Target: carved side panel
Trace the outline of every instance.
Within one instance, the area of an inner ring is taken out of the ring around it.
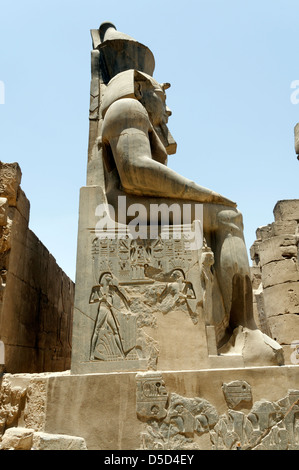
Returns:
[[[119,362],[126,362],[130,369],[130,361],[138,370],[156,369],[160,351],[159,338],[155,333],[159,315],[164,318],[169,314],[168,327],[171,332],[171,316],[176,312],[182,312],[182,322],[186,318],[193,327],[198,323],[199,311],[197,307],[201,296],[200,285],[194,285],[191,269],[198,261],[198,251],[191,250],[186,240],[182,236],[179,240],[171,236],[167,239],[160,236],[156,239],[147,239],[133,238],[128,234],[116,234],[115,238],[93,231],[91,235],[91,253],[94,284],[90,286],[90,293],[87,301],[91,307],[94,325],[90,342],[90,362],[111,362],[111,368]],[[194,329],[194,335],[200,336]]]
[[[161,397],[152,395],[148,396],[146,404],[147,408],[150,412],[143,412],[140,418],[140,408],[144,399],[140,392],[146,386],[151,378],[147,373],[142,376],[137,376],[137,414],[139,418],[146,422],[144,431],[141,437],[141,449],[154,450],[179,450],[192,449],[201,450],[200,437],[205,434],[209,433],[218,421],[218,415],[216,409],[206,400],[199,398],[186,398],[174,393],[167,393],[162,377],[159,377],[159,383],[163,383],[163,405],[165,409],[161,409],[161,413],[156,415],[150,411],[160,403]]]
[[[224,384],[222,388],[228,407],[227,413],[220,415],[215,407],[205,399],[197,397],[193,398],[187,398],[174,393],[168,393],[161,373],[154,378],[146,374],[137,376],[137,417],[146,423],[141,438],[141,449],[154,450],[184,450],[188,449],[205,450],[209,449],[216,450],[299,450],[299,390],[289,390],[287,396],[275,402],[263,399],[252,404],[251,386],[247,382],[240,380]],[[163,395],[156,392],[155,383],[163,384]],[[148,387],[152,391],[146,398],[142,390]],[[242,403],[245,407],[240,411],[236,410]],[[155,414],[151,410],[156,409],[161,411]],[[210,446],[206,439],[204,435],[209,436]],[[248,407],[248,413],[243,412]]]

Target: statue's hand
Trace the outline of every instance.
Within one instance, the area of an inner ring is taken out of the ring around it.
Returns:
[[[213,196],[213,200],[212,202],[236,208],[237,207],[237,203],[217,193],[213,192],[212,191]]]

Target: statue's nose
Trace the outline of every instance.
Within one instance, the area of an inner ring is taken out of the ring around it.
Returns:
[[[171,109],[166,106],[166,113],[168,116],[169,118],[172,114],[172,111],[170,110]]]

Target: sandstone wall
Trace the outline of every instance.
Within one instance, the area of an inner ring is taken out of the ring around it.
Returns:
[[[286,363],[299,363],[299,358],[296,353],[299,342],[299,274],[298,254],[299,226],[299,200],[285,200],[277,202],[274,211],[274,222],[268,225],[257,229],[257,239],[251,247],[251,256],[253,263],[252,270],[253,286],[255,297],[255,310],[257,322],[262,331],[278,341],[284,348]]]
[[[73,450],[101,450],[112,451],[145,450],[154,452],[182,450],[193,453],[198,450],[299,450],[299,428],[298,424],[299,408],[298,365],[282,366],[185,371],[146,372],[142,373],[129,372],[73,375],[69,372],[34,374],[6,374],[0,383],[0,449]]]
[[[47,249],[28,227],[30,204],[20,186],[21,178],[21,171],[17,163],[7,164],[0,162],[0,340],[4,343],[5,359],[5,370],[10,373],[27,372],[60,371],[70,368],[72,315],[74,284],[61,269]]]

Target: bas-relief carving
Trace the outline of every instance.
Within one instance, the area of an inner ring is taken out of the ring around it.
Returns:
[[[156,327],[155,312],[167,313],[179,308],[188,313],[194,325],[202,320],[210,332],[202,342],[212,342],[206,348],[215,355],[244,355],[244,351],[251,350],[245,365],[266,364],[283,364],[283,359],[280,346],[257,332],[254,320],[250,269],[243,234],[242,216],[232,201],[183,177],[167,167],[168,156],[176,152],[176,144],[167,126],[171,112],[166,105],[166,91],[171,84],[160,84],[153,78],[154,62],[152,54],[146,47],[115,29],[111,23],[106,23],[92,33],[93,40],[89,153],[88,182],[100,186],[104,192],[104,203],[113,210],[108,216],[123,226],[128,226],[133,216],[118,210],[119,197],[126,197],[127,204],[141,203],[148,210],[152,204],[164,203],[169,207],[175,202],[181,209],[185,203],[190,205],[192,222],[196,221],[196,205],[203,204],[203,219],[204,247],[192,253],[181,248],[182,241],[162,240],[160,235],[155,239],[140,240],[122,236],[111,239],[94,236],[91,243],[94,277],[88,302],[98,304],[94,313],[94,328],[90,342],[90,361],[106,361],[142,360],[151,368],[156,368],[160,347],[142,327]],[[197,266],[197,275],[190,281],[188,271],[192,263]],[[149,210],[140,223],[149,224]],[[182,219],[173,223],[185,223]],[[246,342],[247,348],[239,347]]]
[[[239,405],[243,402],[251,402],[252,400],[251,386],[247,382],[243,381],[234,381],[227,384],[223,384],[223,392],[227,403],[230,408],[234,408]]]
[[[146,377],[139,375],[136,376],[136,392],[137,414],[138,418],[143,421],[153,417],[158,420],[165,418],[167,412],[165,408],[168,400],[168,394],[166,390],[164,381],[160,372],[156,373],[146,374]]]
[[[141,436],[141,449],[154,450],[184,450],[189,449],[200,450],[209,448],[213,450],[299,450],[299,390],[289,390],[287,396],[275,402],[263,399],[252,404],[251,385],[241,380],[222,385],[222,389],[228,405],[228,410],[226,414],[219,415],[216,408],[206,400],[198,397],[192,398],[183,397],[175,393],[168,393],[162,374],[157,372],[155,376],[146,374],[137,374],[136,379],[137,388],[136,398],[138,418],[146,424]],[[242,402],[247,412],[236,410]],[[205,436],[209,436],[210,444],[208,445]]]
[[[94,278],[99,280],[98,284],[92,286],[89,300],[89,304],[95,304],[96,313],[91,341],[90,359],[93,361],[146,360],[148,368],[155,369],[158,360],[159,346],[143,329],[145,327],[156,328],[156,313],[161,312],[164,316],[176,310],[184,312],[191,317],[192,322],[196,324],[198,320],[197,297],[192,282],[185,278],[196,260],[195,253],[188,249],[188,241],[173,238],[148,240],[127,238],[117,238],[113,239],[98,237],[93,240],[92,251]]]
[[[272,402],[265,400],[261,400],[255,403],[247,415],[241,412],[230,410],[227,415],[222,415],[211,433],[211,439],[213,444],[213,448],[219,450],[229,450],[233,449],[238,445],[244,450],[299,450],[299,390],[290,390],[287,396],[276,402]]]
[[[107,360],[124,359],[131,355],[134,359],[138,357],[133,353],[136,346],[136,316],[130,310],[127,298],[119,288],[117,280],[110,272],[104,272],[99,279],[99,284],[93,287],[91,293],[89,303],[98,303],[98,310],[93,334],[91,344],[91,359]]]
[[[136,393],[137,415],[139,419],[145,423],[145,429],[141,437],[141,449],[155,449],[167,450],[190,449],[200,449],[195,436],[201,436],[209,432],[218,421],[218,415],[216,409],[206,400],[199,398],[186,398],[174,393],[169,394],[166,389],[162,376],[159,372],[155,375],[146,373],[136,375]]]

